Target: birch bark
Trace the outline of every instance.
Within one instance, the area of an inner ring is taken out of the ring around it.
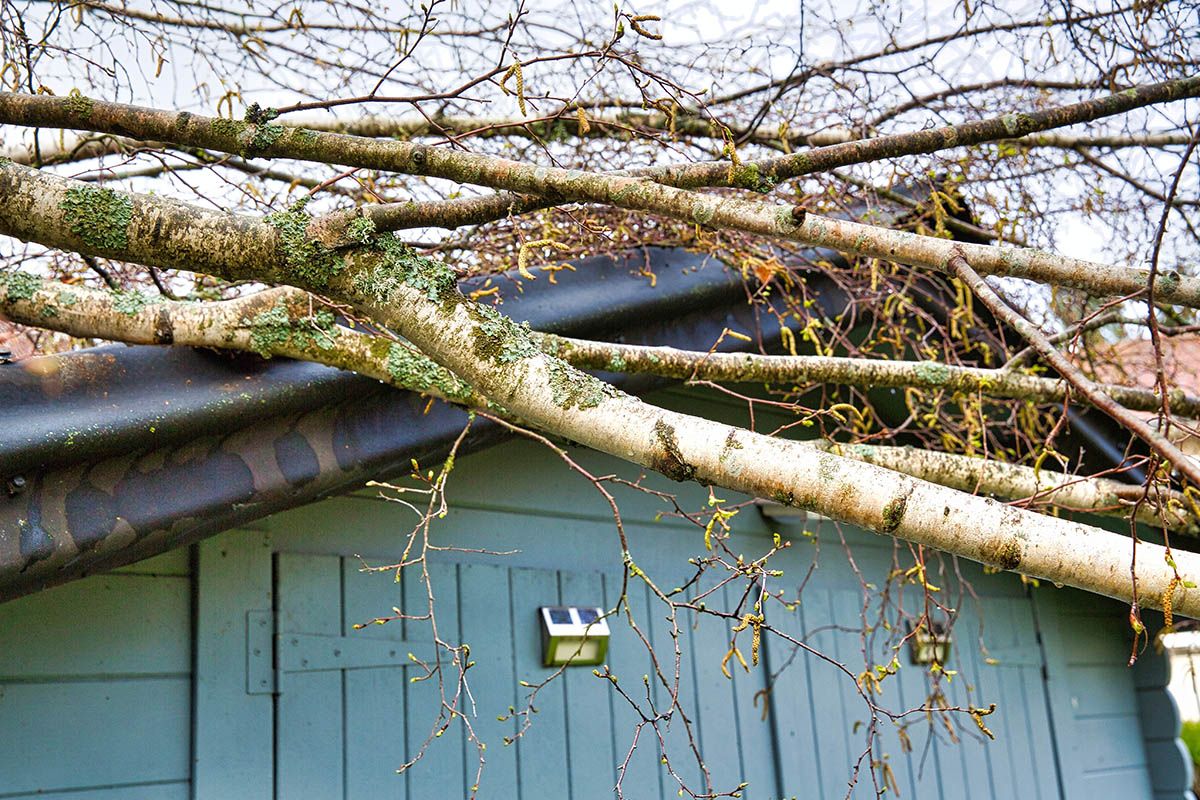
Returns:
[[[482,394],[535,427],[654,470],[676,480],[701,482],[771,499],[987,564],[1133,602],[1131,569],[1136,570],[1141,606],[1161,607],[1165,597],[1178,614],[1200,617],[1200,591],[1192,583],[1200,573],[1200,555],[1142,543],[1101,529],[1013,507],[809,447],[654,407],[570,366],[539,349],[526,329],[459,294],[453,275],[444,265],[411,255],[388,235],[363,235],[357,245],[332,250],[306,237],[308,218],[300,210],[263,220],[211,212],[162,198],[97,189],[6,162],[0,165],[0,232],[26,241],[150,265],[200,270],[228,278],[252,278],[316,291],[351,305],[404,337]],[[30,291],[6,279],[5,297]]]

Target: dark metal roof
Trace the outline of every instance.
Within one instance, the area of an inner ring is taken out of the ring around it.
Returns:
[[[426,413],[426,401],[364,377],[317,364],[179,348],[109,346],[0,367],[0,488],[0,531],[0,600],[139,560],[279,511],[359,487],[367,480],[408,472],[411,458],[424,462],[444,454],[463,426],[464,412],[439,403]],[[708,348],[726,327],[760,335],[766,344],[779,341],[777,318],[748,304],[744,282],[717,260],[675,249],[648,248],[620,256],[601,256],[575,262],[577,272],[559,271],[556,286],[542,280],[505,289],[504,312],[541,330],[620,341]],[[826,314],[833,317],[844,308],[845,294],[816,273],[809,281]],[[476,423],[465,447],[476,450],[502,437],[494,426]],[[608,376],[634,392],[662,385],[663,381],[642,377]]]

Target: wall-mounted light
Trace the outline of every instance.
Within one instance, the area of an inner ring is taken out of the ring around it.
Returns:
[[[948,663],[952,642],[952,638],[942,623],[937,622],[930,623],[923,623],[915,629],[909,641],[910,645],[911,661],[914,665],[927,665],[936,662],[943,665]]]
[[[603,663],[607,650],[610,634],[609,627],[599,607],[577,607],[556,606],[538,608],[542,628],[543,666],[555,666],[569,663],[573,665],[594,665]]]

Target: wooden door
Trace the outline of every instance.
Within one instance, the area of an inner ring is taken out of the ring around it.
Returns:
[[[615,620],[608,662],[620,685],[639,706],[636,710],[589,667],[570,667],[536,693],[533,713],[523,716],[531,690],[557,670],[542,666],[538,606],[561,604],[613,606],[621,577],[581,571],[532,569],[482,563],[430,563],[428,585],[417,568],[404,571],[398,583],[392,575],[362,574],[358,559],[281,553],[275,560],[275,796],[281,800],[309,797],[468,797],[484,761],[478,797],[529,797],[612,798],[619,777],[626,798],[678,797],[679,785],[663,767],[659,733],[673,767],[690,788],[703,792],[704,782],[680,716],[637,727],[644,717],[669,706],[665,686],[642,678],[653,673],[646,648],[628,624]],[[682,660],[679,688],[715,791],[732,791],[744,777],[751,782],[744,797],[777,797],[769,727],[753,697],[762,687],[762,670],[726,679],[719,668],[729,631],[717,620],[680,620]],[[447,663],[442,686],[412,659],[433,663],[436,653],[428,619],[368,624],[394,607],[411,616],[425,616],[432,587],[438,636],[448,645],[469,644],[468,694],[455,699],[457,667]],[[651,606],[645,585],[634,581],[629,600],[640,630],[664,653],[673,652],[670,626]],[[435,735],[451,704],[463,715]],[[401,776],[395,770],[423,750],[422,758]]]
[[[355,557],[271,552],[269,539],[248,537],[219,539],[201,550],[197,670],[196,798],[239,797],[470,797],[484,758],[478,797],[612,798],[619,778],[626,798],[677,798],[680,779],[699,794],[707,790],[691,746],[702,752],[713,792],[729,792],[746,779],[745,798],[845,796],[853,764],[863,750],[865,710],[851,680],[837,666],[768,638],[759,668],[725,677],[720,667],[733,622],[704,615],[699,620],[681,615],[674,631],[663,604],[638,580],[629,581],[628,604],[639,631],[616,619],[606,661],[631,703],[589,667],[572,667],[537,692],[527,729],[520,714],[532,689],[554,672],[540,665],[539,605],[617,605],[621,574],[513,566],[477,557],[429,562],[440,639],[450,645],[470,645],[469,699],[459,699],[459,717],[430,741],[442,707],[442,691],[409,656],[428,662],[437,654],[428,619],[353,627],[398,608],[410,616],[425,616],[430,588],[415,567],[401,575],[363,573]],[[880,744],[901,796],[1058,798],[1060,793],[1037,629],[1028,597],[1015,592],[962,605],[955,650],[960,677],[944,685],[950,705],[998,703],[1000,710],[986,721],[998,739],[987,743],[960,717],[957,745],[922,723],[906,729],[914,750],[905,753],[897,728],[885,719]],[[826,576],[806,589],[803,602],[790,614],[774,606],[767,621],[857,672],[862,668],[861,592]],[[889,708],[920,706],[928,690],[928,676],[908,663],[905,649],[900,673],[883,681]],[[680,644],[678,692],[691,723],[653,716],[669,708],[668,687],[657,681],[642,637],[652,643],[674,688],[673,645]],[[997,665],[987,665],[974,640],[980,611],[985,615],[984,640]],[[395,773],[430,740],[421,759],[401,776]],[[447,667],[447,703],[453,703],[455,667]],[[865,777],[854,796],[871,796]],[[665,745],[674,775],[661,764]],[[748,630],[738,642],[748,659]],[[729,594],[711,604],[730,608]]]
[[[900,797],[989,798],[1061,798],[1059,781],[1043,678],[1043,658],[1028,597],[983,597],[986,614],[985,639],[993,664],[986,663],[977,643],[978,621],[973,604],[963,603],[955,629],[955,643],[949,668],[959,670],[957,678],[940,681],[948,706],[998,704],[998,711],[984,720],[997,739],[986,741],[965,714],[947,718],[953,729],[953,736],[935,715],[932,724],[919,712],[896,722],[879,715],[874,759],[883,763]],[[778,748],[783,796],[875,797],[864,751],[871,714],[847,672],[856,675],[864,670],[864,648],[876,664],[887,664],[895,654],[902,664],[896,674],[883,678],[879,704],[895,711],[923,706],[931,690],[928,668],[911,664],[907,645],[895,651],[888,635],[862,636],[863,594],[860,590],[809,588],[793,613],[777,608],[769,623],[823,654],[822,658],[775,638],[767,646],[770,668],[777,676],[771,688],[771,712]],[[855,787],[850,790],[856,762],[860,766]]]

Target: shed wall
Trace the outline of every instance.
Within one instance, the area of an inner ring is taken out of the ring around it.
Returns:
[[[422,762],[400,778],[393,771],[421,747],[438,711],[432,682],[412,682],[413,667],[372,666],[278,675],[270,659],[275,633],[397,641],[420,658],[429,633],[419,620],[353,628],[393,608],[420,617],[428,590],[410,567],[400,576],[359,569],[400,559],[417,516],[366,491],[274,516],[256,530],[228,532],[200,544],[192,562],[181,552],[0,605],[0,798],[47,792],[77,798],[275,797],[321,796],[464,795],[474,782],[479,751],[457,723],[433,740]],[[590,668],[573,668],[539,695],[532,726],[511,748],[502,744],[521,721],[495,719],[523,706],[522,680],[536,684],[549,673],[537,665],[536,606],[563,602],[614,605],[622,585],[621,548],[609,507],[594,487],[539,444],[517,441],[460,460],[450,480],[448,513],[432,525],[431,544],[462,549],[431,552],[428,560],[445,641],[471,644],[478,739],[488,744],[480,796],[609,796],[636,734],[642,738],[625,768],[626,797],[676,797],[679,784],[663,769],[657,736]],[[1141,728],[1156,699],[1152,681],[1136,686],[1128,669],[1126,612],[1115,604],[1045,585],[1030,591],[1014,574],[986,575],[975,565],[927,553],[928,575],[939,602],[959,609],[949,682],[940,683],[948,706],[999,706],[984,722],[998,737],[992,743],[962,714],[931,726],[923,713],[893,721],[877,714],[880,758],[900,796],[957,798],[1064,797],[1091,800],[1181,797],[1179,791],[1152,781]],[[791,611],[772,606],[767,622],[825,654],[823,659],[775,639],[762,647],[760,665],[726,680],[720,668],[735,621],[679,614],[680,689],[693,724],[691,741],[679,720],[659,725],[674,768],[690,787],[703,789],[690,742],[705,756],[717,792],[749,780],[746,797],[843,796],[859,762],[857,797],[874,795],[860,759],[871,715],[854,688],[855,675],[896,655],[902,666],[882,682],[881,702],[897,710],[919,706],[931,692],[930,678],[875,620],[890,576],[913,565],[914,549],[890,539],[816,520],[769,521],[749,507],[736,516],[727,562],[756,557],[771,547],[773,532],[792,544],[774,557],[767,588],[801,600]],[[677,517],[655,496],[611,485],[619,500],[633,561],[667,591],[688,579],[688,557],[707,557],[702,530]],[[617,619],[608,661],[626,693],[643,697],[649,658],[637,634]],[[641,631],[670,662],[674,644],[664,606],[636,579],[628,601]],[[651,480],[692,509],[705,507],[706,489]],[[572,454],[596,474],[638,475],[627,466],[593,454]],[[739,578],[706,599],[711,607],[735,608],[747,583]],[[913,610],[921,594],[896,584],[887,602]],[[675,397],[678,405],[722,417],[722,404]],[[651,696],[661,708],[664,687],[651,686]],[[749,630],[737,642],[749,661]],[[862,639],[864,619],[875,633]]]
[[[0,798],[22,798],[45,795],[83,800],[186,798],[190,795],[192,656],[192,585],[187,551],[177,551],[101,576],[93,577],[0,605]]]

